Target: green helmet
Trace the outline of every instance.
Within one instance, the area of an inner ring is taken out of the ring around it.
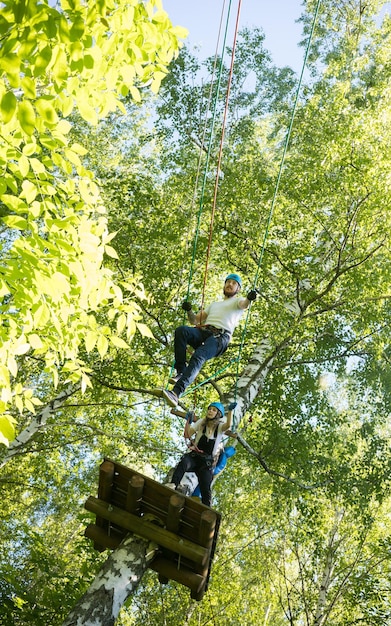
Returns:
[[[238,283],[241,288],[242,286],[242,281],[241,277],[237,274],[235,273],[231,273],[225,278],[225,282],[230,279],[234,280]]]
[[[208,405],[208,408],[212,406],[213,407],[217,408],[221,415],[221,417],[224,417],[225,413],[225,410],[223,404],[219,402],[213,402]]]

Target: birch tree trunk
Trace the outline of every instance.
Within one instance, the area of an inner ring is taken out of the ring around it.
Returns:
[[[20,432],[18,436],[11,442],[0,464],[0,468],[4,467],[8,461],[18,454],[23,453],[26,446],[36,436],[38,432],[44,429],[48,420],[52,415],[56,411],[73,395],[81,390],[81,383],[70,384],[53,399],[36,413],[26,428]]]
[[[148,548],[148,542],[130,535],[117,549],[113,551],[97,575],[90,588],[79,601],[63,624],[63,626],[114,626],[117,617],[121,607],[138,586],[143,575],[154,555],[154,549]],[[268,341],[264,340],[257,347],[238,381],[236,396],[237,406],[235,410],[236,424],[240,422],[245,413],[262,389],[264,381],[276,355],[286,344],[288,339],[272,349]],[[223,399],[233,398],[233,390]]]
[[[157,546],[131,534],[121,544],[118,548],[111,553],[88,590],[77,603],[63,623],[63,626],[114,626],[121,608],[129,596],[134,593],[154,556]]]
[[[268,339],[263,339],[257,346],[237,382],[236,387],[236,393],[234,388],[228,395],[229,399],[233,399],[236,394],[236,405],[234,417],[234,428],[239,423],[256,398],[261,392],[263,388],[265,380],[273,364],[274,360],[279,353],[290,341],[289,336],[273,348]]]
[[[335,554],[339,539],[338,533],[340,523],[342,519],[344,511],[335,511],[335,519],[333,527],[330,532],[325,563],[323,571],[322,579],[319,591],[314,626],[323,626],[326,622],[329,611],[328,601],[327,603],[329,588],[332,583],[332,578],[335,565]]]

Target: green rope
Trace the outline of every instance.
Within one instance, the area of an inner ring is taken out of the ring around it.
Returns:
[[[269,213],[256,272],[252,288],[256,289],[258,278],[273,215],[286,156],[297,107],[298,101],[313,35],[315,27],[321,0],[318,0],[315,11],[310,34],[307,45],[302,68],[297,88],[290,122],[286,136],[275,188]],[[187,296],[188,298],[194,265],[196,248],[203,205],[203,200],[206,183],[206,179],[209,162],[217,104],[217,96],[219,92],[222,72],[222,62],[220,68],[218,87],[215,102],[212,125],[212,129],[209,143],[201,196],[200,206],[195,236]],[[237,395],[240,362],[252,307],[250,305],[246,316],[237,357],[231,360],[228,364],[200,383],[191,389],[192,392],[216,377],[230,367],[232,363],[237,362],[235,389],[235,400]],[[228,25],[228,17],[226,27],[224,42],[224,47],[226,38]],[[189,390],[182,395],[185,396],[191,391]],[[231,3],[228,10],[230,11]]]
[[[215,379],[218,375],[228,369],[231,365],[237,361],[239,357],[237,356],[229,361],[229,363],[210,376],[206,379],[194,386],[193,386],[183,393],[182,397],[183,397],[193,392],[200,387],[201,387],[210,381]]]
[[[253,288],[256,289],[258,278],[268,236],[271,222],[273,215],[283,169],[295,116],[304,73],[314,32],[321,0],[318,0],[314,15],[310,34],[307,45],[295,98],[290,122],[284,144],[283,153],[281,159],[275,188],[265,230],[261,251],[253,284]],[[246,316],[238,355],[237,364],[235,395],[236,399],[238,382],[240,361],[252,306],[250,305]]]
[[[223,55],[222,53],[220,64],[212,117],[212,122],[202,183],[200,202],[199,209],[197,217],[195,233],[193,243],[193,249],[191,263],[188,280],[186,300],[189,300],[190,291],[194,270],[195,260],[203,206],[207,178],[214,134],[214,129],[217,116],[217,109],[218,99],[220,92],[223,67]],[[215,60],[212,74],[212,78],[210,92],[205,119],[205,127],[200,148],[200,156],[197,169],[196,186],[198,183],[198,175],[205,135],[207,120],[207,115],[210,109],[209,107],[214,84],[214,76],[217,63],[219,43],[225,5],[225,0],[223,4],[215,55]],[[227,13],[222,50],[225,51],[229,22],[232,0],[230,0]],[[170,378],[174,370],[174,360],[171,365],[171,369],[168,378]],[[185,321],[185,312],[183,316],[183,321]],[[165,387],[168,388],[168,379]]]

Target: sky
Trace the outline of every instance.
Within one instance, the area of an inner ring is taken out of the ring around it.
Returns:
[[[305,52],[298,44],[302,37],[302,25],[296,22],[302,12],[302,0],[242,0],[239,21],[239,29],[258,27],[265,32],[265,47],[271,54],[273,63],[280,67],[288,65],[297,72],[301,71]],[[211,0],[162,0],[164,8],[174,25],[185,26],[189,31],[189,35],[186,41],[187,45],[200,47],[200,51],[197,56],[202,59],[208,56],[214,56],[216,50],[222,10],[224,6],[224,28],[229,4],[229,0]],[[227,37],[227,44],[232,46],[239,0],[232,0],[229,23],[229,33]]]

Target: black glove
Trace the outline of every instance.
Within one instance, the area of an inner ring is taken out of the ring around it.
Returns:
[[[188,411],[185,418],[187,422],[189,425],[193,422],[195,418],[195,414],[194,411]]]
[[[257,296],[257,291],[253,289],[248,292],[247,296],[246,296],[249,301],[255,301],[255,300]]]
[[[181,306],[184,311],[191,311],[192,307],[191,303],[187,301],[184,301]]]
[[[228,410],[231,411],[235,409],[237,405],[237,402],[231,402],[228,406]]]

